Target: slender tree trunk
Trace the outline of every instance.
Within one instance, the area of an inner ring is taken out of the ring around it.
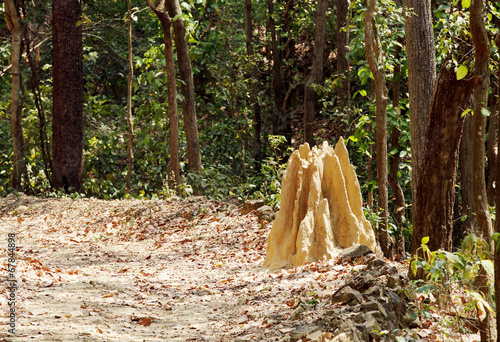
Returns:
[[[487,196],[486,191],[484,158],[485,152],[485,139],[486,117],[483,113],[483,110],[487,110],[489,82],[489,63],[490,45],[484,23],[483,12],[483,0],[473,0],[470,9],[470,19],[471,33],[475,47],[475,70],[476,76],[474,90],[473,114],[472,165],[472,187],[474,206],[480,236],[488,241],[492,234],[492,225]]]
[[[472,135],[472,117],[468,115],[465,119],[460,149],[460,170],[461,184],[460,189],[462,196],[462,209],[461,216],[467,215],[467,217],[461,226],[463,226],[462,231],[456,232],[454,230],[454,245],[459,245],[462,238],[466,235],[474,232],[475,221],[473,215],[472,188],[471,184],[472,180],[472,149],[471,145]]]
[[[486,118],[483,114],[483,110],[487,110],[490,72],[489,67],[490,44],[485,25],[484,14],[483,10],[484,4],[484,0],[472,0],[470,8],[470,27],[472,39],[475,47],[475,76],[473,110],[474,114],[473,117],[472,162],[472,188],[474,208],[480,236],[484,239],[489,242],[493,232],[493,230],[486,189],[484,157],[485,153],[485,140]],[[487,315],[485,319],[480,321],[480,325],[481,341],[493,341],[497,339],[495,328],[494,317],[487,310]],[[482,284],[478,284],[478,289],[483,293],[486,298],[489,298],[489,290],[486,284],[487,278],[485,275],[482,280]],[[494,246],[490,242],[490,249],[493,256],[494,250]]]
[[[82,26],[76,23],[81,20],[81,0],[52,0],[53,44],[53,162],[52,166],[53,186],[57,188],[64,188],[66,192],[79,191],[82,184],[83,162],[83,60]]]
[[[412,202],[413,212],[418,211],[419,199],[416,193],[417,186],[420,179],[420,171],[423,158],[425,151],[425,143],[423,139],[429,118],[429,108],[436,76],[436,69],[435,48],[433,27],[431,11],[431,0],[404,0],[403,3],[406,12],[405,23],[406,48],[408,64],[408,80],[410,111],[411,146],[412,156],[411,160],[412,172]],[[420,246],[420,240],[417,245]]]
[[[262,121],[261,110],[258,97],[260,89],[258,78],[258,70],[256,65],[254,65],[254,53],[252,43],[253,37],[252,30],[253,32],[252,23],[252,0],[245,0],[245,31],[247,55],[252,66],[250,74],[253,83],[252,86],[252,93],[250,100],[253,105],[254,115],[254,133],[253,154],[252,156],[255,161],[255,166],[256,170],[260,170],[262,161],[261,140]]]
[[[271,47],[273,66],[273,82],[272,82],[274,106],[273,107],[273,113],[271,118],[272,132],[275,135],[280,133],[280,124],[281,110],[283,106],[282,71],[281,53],[279,47],[279,32],[277,32],[276,28],[274,12],[273,0],[268,0],[269,27],[271,38]]]
[[[132,39],[132,17],[131,0],[127,0],[128,8],[128,69],[129,67],[127,90],[127,120],[129,131],[129,136],[127,148],[128,164],[126,179],[126,183],[127,193],[130,189],[130,186],[134,159],[133,148],[133,140],[135,135],[134,131],[134,127],[132,111],[132,100],[133,90],[132,86],[133,76],[133,62]]]
[[[15,0],[6,0],[4,5],[5,7],[5,19],[12,36],[11,51],[12,74],[11,83],[12,92],[11,101],[11,116],[10,114],[14,154],[12,178],[12,187],[19,192],[23,189],[22,182],[22,175],[26,173],[26,169],[24,151],[24,145],[22,123],[22,113],[20,93],[21,91],[21,46],[24,27],[19,18],[18,12],[18,7]]]
[[[147,0],[145,1],[155,13],[159,19],[164,34],[163,39],[165,47],[164,55],[165,55],[167,79],[168,116],[170,128],[169,141],[170,158],[168,164],[169,180],[172,173],[173,181],[169,185],[176,190],[176,194],[180,194],[180,190],[179,186],[181,182],[179,162],[179,124],[177,100],[175,65],[173,49],[173,41],[171,28],[172,24],[165,7],[165,0],[157,0],[154,5]]]
[[[398,174],[400,159],[399,155],[400,151],[400,146],[399,142],[400,136],[400,132],[398,128],[394,126],[391,132],[391,147],[398,149],[395,155],[389,157],[390,165],[388,181],[394,193],[396,201],[396,211],[394,216],[399,232],[399,237],[396,243],[396,252],[403,257],[405,254],[405,241],[402,235],[402,225],[405,214],[405,202],[404,193],[398,181]],[[394,83],[393,92],[393,107],[397,112],[399,116],[401,113],[399,106],[400,88],[400,78]],[[394,71],[396,75],[400,73],[400,68],[397,64]],[[400,49],[397,49],[394,58],[399,58]]]
[[[385,78],[382,47],[378,35],[374,15],[376,8],[377,0],[368,0],[368,7],[364,21],[365,33],[365,50],[369,66],[374,77],[376,100],[376,120],[377,124],[376,131],[376,156],[377,170],[378,192],[378,207],[381,211],[381,220],[378,235],[382,250],[387,258],[392,258],[392,245],[388,230],[388,195],[387,140],[387,118],[388,92]]]
[[[346,56],[348,51],[349,39],[348,14],[349,4],[349,0],[337,0],[337,72],[342,79],[341,86],[337,90],[338,106],[342,108],[346,106],[350,98],[349,62]]]
[[[46,117],[43,103],[40,88],[40,82],[38,77],[38,73],[40,66],[33,56],[33,50],[31,50],[31,45],[34,41],[30,33],[25,33],[25,38],[26,52],[31,71],[30,84],[39,122],[39,133],[40,147],[42,156],[44,173],[52,188],[52,178],[50,168],[51,161],[49,143],[47,135],[46,121]]]
[[[178,61],[179,75],[183,82],[181,86],[181,91],[184,96],[183,107],[182,109],[186,134],[188,161],[190,170],[197,171],[201,169],[201,155],[199,141],[195,103],[194,90],[194,84],[192,71],[185,25],[182,15],[179,0],[166,0],[165,4],[170,18],[177,18],[173,21],[173,25]]]
[[[488,133],[487,144],[486,148],[488,161],[488,169],[487,190],[488,202],[490,206],[494,206],[494,199],[495,189],[494,187],[496,175],[496,156],[497,152],[496,137],[498,129],[498,117],[499,113],[498,108],[498,97],[500,94],[500,89],[497,84],[494,88],[492,96],[491,107],[491,114],[488,118],[489,123],[488,128]]]
[[[452,246],[453,214],[456,176],[459,154],[459,149],[464,119],[462,117],[463,110],[468,106],[472,92],[473,80],[457,80],[453,69],[449,70],[442,68],[437,80],[432,99],[430,110],[430,120],[426,130],[425,143],[426,148],[421,170],[421,176],[424,181],[418,183],[417,193],[420,204],[418,208],[414,208],[413,225],[412,255],[415,255],[423,237],[430,237],[428,247],[433,251],[440,249],[450,251]]]
[[[291,145],[291,140],[293,134],[291,124],[291,115],[288,106],[288,100],[294,86],[293,75],[294,77],[293,63],[292,61],[295,55],[295,40],[293,36],[293,31],[292,24],[294,16],[293,11],[295,7],[295,0],[287,0],[284,15],[284,29],[287,39],[284,49],[285,55],[285,79],[286,91],[281,110],[282,124],[281,134],[285,136],[289,145]]]
[[[497,249],[499,241],[495,247],[494,259],[495,281],[495,295],[496,313],[496,317],[497,341],[500,342],[500,275],[500,251]],[[496,153],[497,158],[495,166],[496,166],[495,181],[496,185],[500,184],[500,153]],[[500,213],[500,191],[498,185],[496,188],[496,193],[494,197],[496,210]],[[495,221],[495,231],[500,234],[500,220],[498,217]],[[496,47],[500,47],[500,33],[497,33],[495,40]],[[500,146],[500,133],[496,138],[497,146]],[[500,70],[497,70],[497,82],[500,82]],[[498,112],[500,113],[500,100],[497,99]],[[499,96],[500,94],[500,86],[499,88]]]
[[[498,241],[495,247],[494,258],[494,268],[495,282],[494,280],[495,292],[496,316],[497,341],[500,342],[500,275],[500,252],[497,248],[499,243]],[[497,153],[495,181],[496,185],[500,184],[500,153]],[[494,199],[495,197],[495,205],[496,211],[500,213],[500,191],[497,185],[496,189]],[[495,219],[495,232],[500,234],[500,218]],[[500,33],[497,33],[495,40],[497,47],[500,47]],[[497,146],[500,146],[500,133],[497,137]],[[500,79],[500,70],[497,74],[497,79]]]
[[[313,61],[311,73],[305,86],[304,103],[304,142],[307,142],[311,147],[314,146],[314,132],[315,116],[316,94],[314,87],[322,81],[323,75],[323,57],[325,45],[326,18],[326,14],[328,6],[328,0],[319,0],[317,5],[316,18],[315,22],[316,24],[313,57]]]

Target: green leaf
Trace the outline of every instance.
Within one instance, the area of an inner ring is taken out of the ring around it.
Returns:
[[[462,5],[463,9],[465,9],[469,8],[471,4],[471,0],[462,0]]]
[[[481,263],[483,267],[488,274],[488,275],[492,276],[494,273],[494,266],[492,261],[490,260],[481,260]]]
[[[449,261],[453,263],[458,264],[460,263],[460,258],[456,255],[452,253],[448,252],[445,251],[444,254]]]
[[[458,80],[460,80],[464,78],[468,73],[468,67],[465,65],[463,64],[459,66],[456,73],[457,79]]]
[[[367,96],[367,91],[365,90],[360,90],[359,93],[363,96]]]
[[[470,112],[472,112],[472,109],[468,108],[470,109],[466,109],[461,115],[461,119],[462,118]]]
[[[422,243],[422,244],[426,245],[429,241],[429,236],[425,236],[427,237],[423,237],[421,241]]]

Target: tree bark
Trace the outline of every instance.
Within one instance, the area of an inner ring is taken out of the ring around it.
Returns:
[[[440,249],[451,251],[452,243],[453,219],[453,209],[454,205],[456,176],[459,153],[459,148],[463,125],[462,113],[469,103],[473,85],[473,80],[457,80],[453,69],[449,70],[442,68],[437,80],[432,98],[430,110],[430,119],[424,140],[426,149],[422,162],[421,175],[422,181],[418,183],[417,193],[420,205],[414,209],[413,222],[412,255],[415,255],[423,237],[430,237],[428,247],[433,251]]]
[[[80,190],[82,184],[83,162],[83,58],[82,27],[76,23],[81,19],[81,2],[77,0],[52,0],[53,52],[53,158],[52,165],[53,187],[62,188],[67,192],[76,192]]]
[[[342,78],[341,87],[337,88],[338,106],[343,108],[347,105],[350,98],[349,62],[346,56],[348,51],[349,39],[348,14],[349,3],[348,0],[337,0],[337,71],[338,75]]]
[[[126,177],[126,185],[127,193],[130,189],[132,171],[134,159],[133,148],[133,141],[135,136],[132,110],[132,101],[133,89],[132,85],[133,77],[133,62],[132,39],[132,17],[131,0],[127,0],[128,10],[128,68],[129,70],[127,82],[127,120],[129,131],[129,135],[127,148],[128,164],[127,172]]]
[[[495,247],[494,258],[495,282],[494,281],[495,290],[496,317],[497,341],[500,339],[500,276],[500,254],[497,248],[499,242],[498,241]],[[496,166],[495,181],[496,185],[500,184],[500,153],[496,153],[497,158],[495,166]],[[496,193],[494,197],[496,210],[500,213],[500,192],[499,187],[496,187]],[[495,219],[495,231],[500,234],[500,219]],[[500,48],[500,33],[497,33],[495,40],[496,48]],[[496,137],[497,146],[500,146],[500,134]],[[497,83],[500,79],[500,70],[497,69]],[[500,112],[500,101],[497,100],[498,111]],[[500,86],[499,91],[500,93]]]
[[[305,86],[304,101],[304,142],[307,142],[311,147],[314,146],[314,130],[315,116],[316,94],[314,86],[321,82],[323,77],[323,57],[325,45],[326,17],[326,13],[328,6],[328,0],[319,0],[317,5],[316,18],[315,22],[316,24],[313,57],[313,61],[311,73]]]
[[[488,202],[490,206],[494,206],[495,185],[496,171],[496,156],[497,152],[496,137],[498,129],[498,117],[499,113],[498,108],[498,97],[500,94],[500,89],[497,82],[493,90],[493,93],[491,97],[491,114],[488,118],[488,135],[486,149],[488,164],[487,190]]]
[[[471,145],[472,135],[472,117],[468,115],[465,119],[460,149],[460,171],[461,183],[460,190],[462,195],[461,216],[467,215],[467,218],[463,222],[461,231],[457,232],[454,231],[454,245],[459,245],[464,236],[474,232],[475,220],[473,216],[472,188],[471,184],[472,180],[472,149]]]
[[[475,49],[475,76],[473,110],[473,125],[472,130],[473,134],[472,145],[472,188],[474,208],[480,236],[484,239],[489,242],[493,233],[493,230],[486,189],[484,157],[485,155],[485,140],[486,118],[483,114],[483,110],[487,110],[490,72],[489,67],[490,44],[485,25],[483,9],[484,7],[484,0],[472,0],[470,8],[470,26],[471,34]],[[494,317],[487,310],[487,315],[485,319],[480,321],[480,327],[481,341],[493,341],[497,339],[495,328]],[[484,284],[484,286],[479,285],[479,290],[484,294],[485,298],[489,298],[489,288]],[[490,243],[490,250],[493,256],[494,250],[493,243]]]
[[[407,54],[409,99],[410,107],[411,148],[412,156],[411,160],[412,174],[412,205],[413,209],[418,211],[419,199],[416,193],[417,186],[420,179],[420,171],[423,158],[425,151],[425,141],[421,138],[426,136],[425,132],[429,119],[429,108],[436,76],[436,69],[435,48],[433,27],[431,11],[431,0],[404,0],[403,4],[406,13],[405,22],[406,50]],[[420,246],[420,240],[417,245]]]
[[[400,146],[399,142],[400,136],[400,131],[395,125],[391,132],[391,147],[397,149],[396,154],[389,157],[390,166],[389,170],[388,181],[394,193],[396,202],[396,209],[394,217],[399,232],[399,236],[395,246],[396,252],[401,256],[405,256],[405,240],[402,234],[402,225],[405,214],[405,206],[406,208],[404,193],[402,188],[398,180],[398,174],[400,159],[399,155],[400,151]],[[399,105],[400,89],[400,77],[394,84],[392,100],[393,107],[400,116],[401,113]],[[394,71],[397,76],[401,71],[399,65],[396,65]],[[395,59],[399,58],[400,49],[398,48],[395,52]]]
[[[288,100],[294,87],[294,82],[293,78],[294,74],[294,67],[293,59],[295,55],[295,40],[293,36],[293,27],[292,27],[294,15],[293,11],[295,7],[295,0],[287,0],[284,15],[284,31],[287,38],[284,49],[285,54],[284,59],[285,59],[284,82],[286,90],[281,110],[282,124],[281,134],[285,136],[287,140],[287,144],[291,147],[292,136],[293,134],[291,124],[291,117],[290,110],[288,107]]]
[[[277,32],[275,22],[273,0],[268,0],[269,27],[271,38],[271,47],[273,66],[273,79],[272,83],[274,104],[272,117],[271,118],[272,132],[275,136],[280,133],[280,124],[281,110],[283,106],[283,90],[282,83],[283,83],[281,55],[279,47],[279,32]]]
[[[383,253],[387,258],[392,258],[392,245],[388,230],[388,196],[387,131],[387,118],[388,92],[386,84],[383,62],[383,53],[381,44],[378,35],[374,15],[376,10],[377,0],[368,0],[368,7],[364,21],[365,35],[365,51],[370,69],[374,77],[375,90],[376,96],[376,120],[377,124],[376,131],[376,157],[377,171],[378,193],[378,207],[381,211],[381,220],[378,233],[379,239]]]
[[[181,86],[181,91],[184,96],[183,107],[182,109],[186,134],[189,169],[193,171],[199,171],[201,168],[201,155],[199,141],[195,103],[194,90],[194,84],[192,71],[185,25],[182,15],[179,0],[166,0],[165,4],[170,18],[177,18],[173,22],[174,36],[178,59],[179,75],[183,82]]]
[[[261,114],[261,109],[258,97],[260,89],[259,90],[258,72],[257,67],[254,63],[254,53],[252,43],[253,38],[252,17],[252,0],[245,0],[245,31],[247,55],[252,66],[251,69],[250,74],[252,81],[252,93],[250,99],[253,106],[254,114],[254,133],[253,154],[252,156],[255,161],[255,169],[260,171],[262,159],[261,142],[262,119]]]
[[[22,180],[22,175],[26,173],[26,169],[24,151],[24,145],[22,123],[22,111],[20,94],[21,88],[21,46],[24,27],[20,20],[18,13],[18,7],[15,0],[5,0],[5,19],[12,36],[11,51],[12,74],[11,83],[11,116],[10,114],[12,134],[14,158],[13,162],[12,183],[12,187],[19,192],[23,189]]]
[[[31,50],[31,44],[35,42],[35,39],[32,34],[33,30],[28,25],[28,32],[25,32],[25,39],[26,53],[30,67],[31,72],[30,79],[30,84],[39,122],[39,132],[40,147],[42,156],[44,173],[52,188],[52,178],[50,168],[51,161],[49,143],[47,134],[46,117],[40,89],[40,81],[38,75],[40,64],[35,58],[34,54],[35,50]]]
[[[159,19],[164,34],[163,39],[165,47],[164,54],[166,63],[167,83],[168,115],[170,128],[169,141],[170,158],[168,164],[169,180],[172,178],[169,185],[175,190],[177,194],[181,194],[179,186],[181,181],[180,175],[179,156],[179,124],[177,100],[176,80],[172,33],[171,29],[172,25],[171,18],[169,17],[165,7],[165,0],[157,0],[154,5],[146,0],[147,5],[152,9]]]

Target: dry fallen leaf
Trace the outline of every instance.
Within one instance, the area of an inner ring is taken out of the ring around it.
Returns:
[[[151,318],[147,317],[144,317],[140,319],[139,324],[140,325],[144,326],[148,326],[151,325],[152,321]]]

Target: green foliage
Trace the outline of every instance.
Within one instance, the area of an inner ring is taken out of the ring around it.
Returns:
[[[472,234],[464,238],[461,249],[454,253],[440,250],[432,252],[428,247],[429,237],[424,237],[416,254],[410,261],[410,270],[415,276],[419,271],[425,276],[425,280],[416,280],[411,283],[411,290],[418,294],[433,295],[439,307],[447,311],[454,310],[456,314],[461,315],[477,310],[478,315],[483,315],[486,310],[493,311],[489,303],[490,298],[484,298],[481,294],[474,290],[473,283],[483,268],[491,278],[493,274],[493,264],[489,257],[489,247],[487,242]],[[417,303],[419,313],[426,315],[431,307]],[[456,305],[460,299],[453,296],[464,296],[461,301],[462,305]]]

